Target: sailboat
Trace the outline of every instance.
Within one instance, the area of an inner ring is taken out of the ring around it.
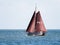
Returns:
[[[44,36],[45,35],[46,29],[41,16],[40,11],[35,12],[37,11],[35,10],[32,17],[28,26],[26,30],[27,34],[27,35],[32,36],[33,35],[37,36],[36,35],[40,36]]]

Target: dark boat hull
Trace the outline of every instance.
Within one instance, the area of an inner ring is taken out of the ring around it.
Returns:
[[[42,35],[39,31],[39,33],[34,32],[36,33],[30,33],[30,32],[26,35],[31,36],[44,36],[45,34],[45,32],[42,32]]]
[[[31,36],[35,35],[33,34],[35,33],[30,33],[30,32],[26,35]]]

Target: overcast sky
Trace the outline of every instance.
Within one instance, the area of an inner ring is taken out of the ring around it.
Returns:
[[[33,13],[35,9],[35,4],[37,4],[37,9],[40,10],[43,21],[45,25],[46,29],[60,29],[60,0],[0,0],[0,29],[26,29],[28,25]]]

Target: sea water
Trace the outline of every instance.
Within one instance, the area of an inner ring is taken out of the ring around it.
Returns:
[[[60,30],[54,29],[56,30],[47,30],[46,34],[44,35],[46,36],[27,36],[27,32],[26,34],[25,30],[19,29],[21,30],[8,30],[4,29],[6,30],[0,30],[0,45],[60,45]]]

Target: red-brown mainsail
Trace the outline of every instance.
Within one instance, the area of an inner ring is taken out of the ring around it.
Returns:
[[[32,34],[35,30],[35,18],[36,14],[35,16],[36,12],[34,11],[33,15],[29,24],[27,28],[26,32],[31,32]]]
[[[43,22],[40,12],[39,10],[36,14],[36,21],[35,26],[36,32],[40,32],[41,31],[45,32],[46,30],[46,29]]]
[[[27,28],[26,32],[28,32],[28,35],[37,35],[35,34],[40,35],[41,35],[45,34],[46,30],[46,29],[43,22],[40,12],[39,10],[36,14],[36,11],[34,11],[33,15],[29,24]],[[41,32],[42,32],[42,33],[41,34]]]

